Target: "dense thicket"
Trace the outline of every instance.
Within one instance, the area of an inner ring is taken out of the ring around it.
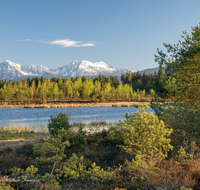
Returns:
[[[159,64],[159,71],[158,75],[155,79],[155,89],[158,95],[162,97],[169,97],[172,101],[172,103],[167,105],[162,105],[157,104],[155,107],[156,114],[160,115],[167,125],[171,126],[174,130],[174,134],[177,139],[178,135],[183,140],[195,141],[200,143],[200,101],[200,26],[191,27],[193,28],[190,36],[185,30],[182,36],[183,40],[178,42],[179,43],[173,45],[169,44],[164,44],[168,54],[158,50],[158,55],[155,56],[156,60]]]
[[[131,72],[124,74],[121,75],[121,80],[123,84],[127,84],[131,86],[132,86],[133,90],[138,90],[136,89],[143,90],[144,90],[149,93],[151,88],[152,90],[154,87],[153,85],[154,77],[158,75],[157,74],[155,71],[154,75],[152,74],[146,74],[145,72],[142,74],[138,72],[134,73],[129,73]]]
[[[145,90],[141,91],[137,90],[137,92],[133,91],[133,90],[129,84],[121,84],[116,76],[105,77],[105,76],[100,75],[93,80],[90,76],[88,79],[84,77],[79,76],[75,79],[68,78],[64,79],[60,77],[59,79],[53,77],[51,80],[45,79],[42,76],[39,80],[37,77],[30,79],[25,79],[17,82],[5,81],[0,81],[0,100],[8,100],[41,99],[43,100],[48,99],[74,99],[81,98],[86,99],[91,98],[103,100],[108,99],[130,99],[135,98],[139,99],[145,97]],[[153,95],[154,91],[151,91],[152,96]]]

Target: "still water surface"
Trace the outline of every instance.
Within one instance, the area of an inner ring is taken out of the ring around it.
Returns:
[[[132,107],[107,107],[101,106],[103,107],[87,107],[65,108],[52,108],[48,109],[36,108],[32,109],[20,108],[0,108],[0,127],[7,126],[28,126],[30,127],[35,126],[46,125],[51,115],[54,116],[62,112],[64,113],[68,113],[72,112],[70,122],[84,122],[99,121],[116,122],[120,120],[124,120],[125,118],[125,113],[129,111],[129,114],[134,114],[137,109],[138,108]],[[149,110],[145,110],[149,113],[152,112],[154,113],[154,112],[151,108]]]

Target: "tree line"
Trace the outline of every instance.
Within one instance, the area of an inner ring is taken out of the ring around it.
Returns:
[[[68,78],[64,79],[60,77],[61,78],[55,78],[47,79],[34,77],[31,79],[28,78],[20,81],[0,81],[0,100],[8,100],[41,99],[80,99],[78,98],[86,99],[90,98],[99,99],[103,101],[106,99],[127,99],[138,98],[136,99],[144,98],[146,94],[146,90],[140,90],[134,91],[130,84],[124,80],[121,84],[116,76],[107,77],[100,75],[93,80],[90,76],[87,80],[87,78],[78,76],[78,77],[74,79],[72,78]],[[154,91],[151,89],[151,93],[153,96]]]
[[[132,88],[134,88],[132,89],[137,91],[137,89],[142,90],[144,90],[144,88],[147,93],[150,93],[150,90],[153,89],[154,89],[154,79],[157,75],[157,72],[155,72],[153,76],[153,74],[146,74],[145,72],[142,74],[138,72],[133,73],[127,72],[125,75],[124,72],[121,76],[121,80],[123,84],[127,84],[131,86]]]

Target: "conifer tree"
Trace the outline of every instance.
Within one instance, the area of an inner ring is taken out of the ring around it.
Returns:
[[[97,80],[95,80],[94,87],[94,96],[97,97],[98,97],[101,90],[101,83]]]
[[[122,138],[124,142],[124,145],[120,145],[120,146],[133,156],[139,155],[143,161],[149,158],[157,155],[165,157],[167,156],[167,152],[173,148],[170,144],[171,139],[169,138],[168,138],[172,132],[172,129],[170,129],[166,128],[164,123],[161,119],[160,121],[157,116],[152,113],[149,114],[146,112],[144,107],[141,108],[143,109],[137,111],[133,114],[128,115],[128,111],[125,116],[126,120],[120,122],[118,126],[113,127],[109,133],[109,137],[112,139]],[[148,106],[145,107],[148,108]]]
[[[47,89],[48,93],[48,97],[50,98],[53,98],[53,93],[54,89],[53,84],[52,82],[48,82],[47,88],[48,90]]]
[[[165,48],[166,48],[169,55],[164,53],[158,49],[158,55],[155,55],[155,59],[159,64],[159,74],[158,79],[162,86],[165,90],[165,94],[162,96],[167,95],[175,101],[180,100],[186,102],[191,105],[196,103],[197,99],[199,99],[200,91],[200,60],[200,26],[197,25],[196,27],[192,27],[192,31],[191,35],[187,34],[187,31],[183,31],[183,35],[181,35],[184,41],[179,41],[178,44],[170,45],[172,44],[164,44]],[[159,91],[159,84],[155,84],[157,94]]]
[[[42,98],[42,87],[40,79],[38,82],[37,89],[37,96],[38,98]]]
[[[59,89],[57,83],[54,83],[53,92],[54,97],[55,99],[58,98],[59,93]]]
[[[72,82],[68,85],[67,92],[67,94],[68,98],[72,98],[73,95]]]
[[[59,90],[63,90],[64,86],[62,77],[60,77],[58,81],[58,86]]]
[[[31,99],[33,99],[35,94],[36,86],[35,85],[35,81],[33,79],[30,89],[29,87],[29,91]]]
[[[155,102],[154,108],[157,114],[164,120],[166,124],[173,127],[175,132],[174,135],[179,134],[183,141],[183,134],[190,140],[194,140],[199,141],[200,119],[199,121],[200,113],[199,109],[200,107],[200,42],[200,26],[196,25],[198,26],[192,27],[191,35],[188,34],[187,31],[183,31],[183,35],[181,35],[184,41],[179,41],[178,43],[173,45],[169,44],[163,44],[167,50],[168,54],[164,53],[158,49],[158,55],[155,55],[155,59],[159,64],[159,71],[157,76],[154,81],[155,90],[158,95],[164,98],[171,98],[171,104],[163,105],[165,104],[159,105],[161,104]]]

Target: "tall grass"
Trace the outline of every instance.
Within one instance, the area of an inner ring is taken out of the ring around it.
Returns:
[[[72,123],[72,127],[74,131],[78,131],[79,127],[81,126],[83,127],[83,131],[87,131],[85,132],[90,133],[100,132],[103,130],[108,130],[113,126],[111,125],[116,125],[118,124],[114,122],[98,121],[94,121],[90,122],[74,122]],[[39,132],[37,133],[44,132],[48,132],[48,130],[47,125],[41,125],[39,126],[31,126],[33,127],[25,126],[6,126],[0,127],[0,133],[11,133],[28,132]]]
[[[48,132],[48,130],[47,126],[41,125],[39,127],[33,126],[34,127],[24,126],[5,126],[0,128],[0,133],[12,133],[27,132]]]

